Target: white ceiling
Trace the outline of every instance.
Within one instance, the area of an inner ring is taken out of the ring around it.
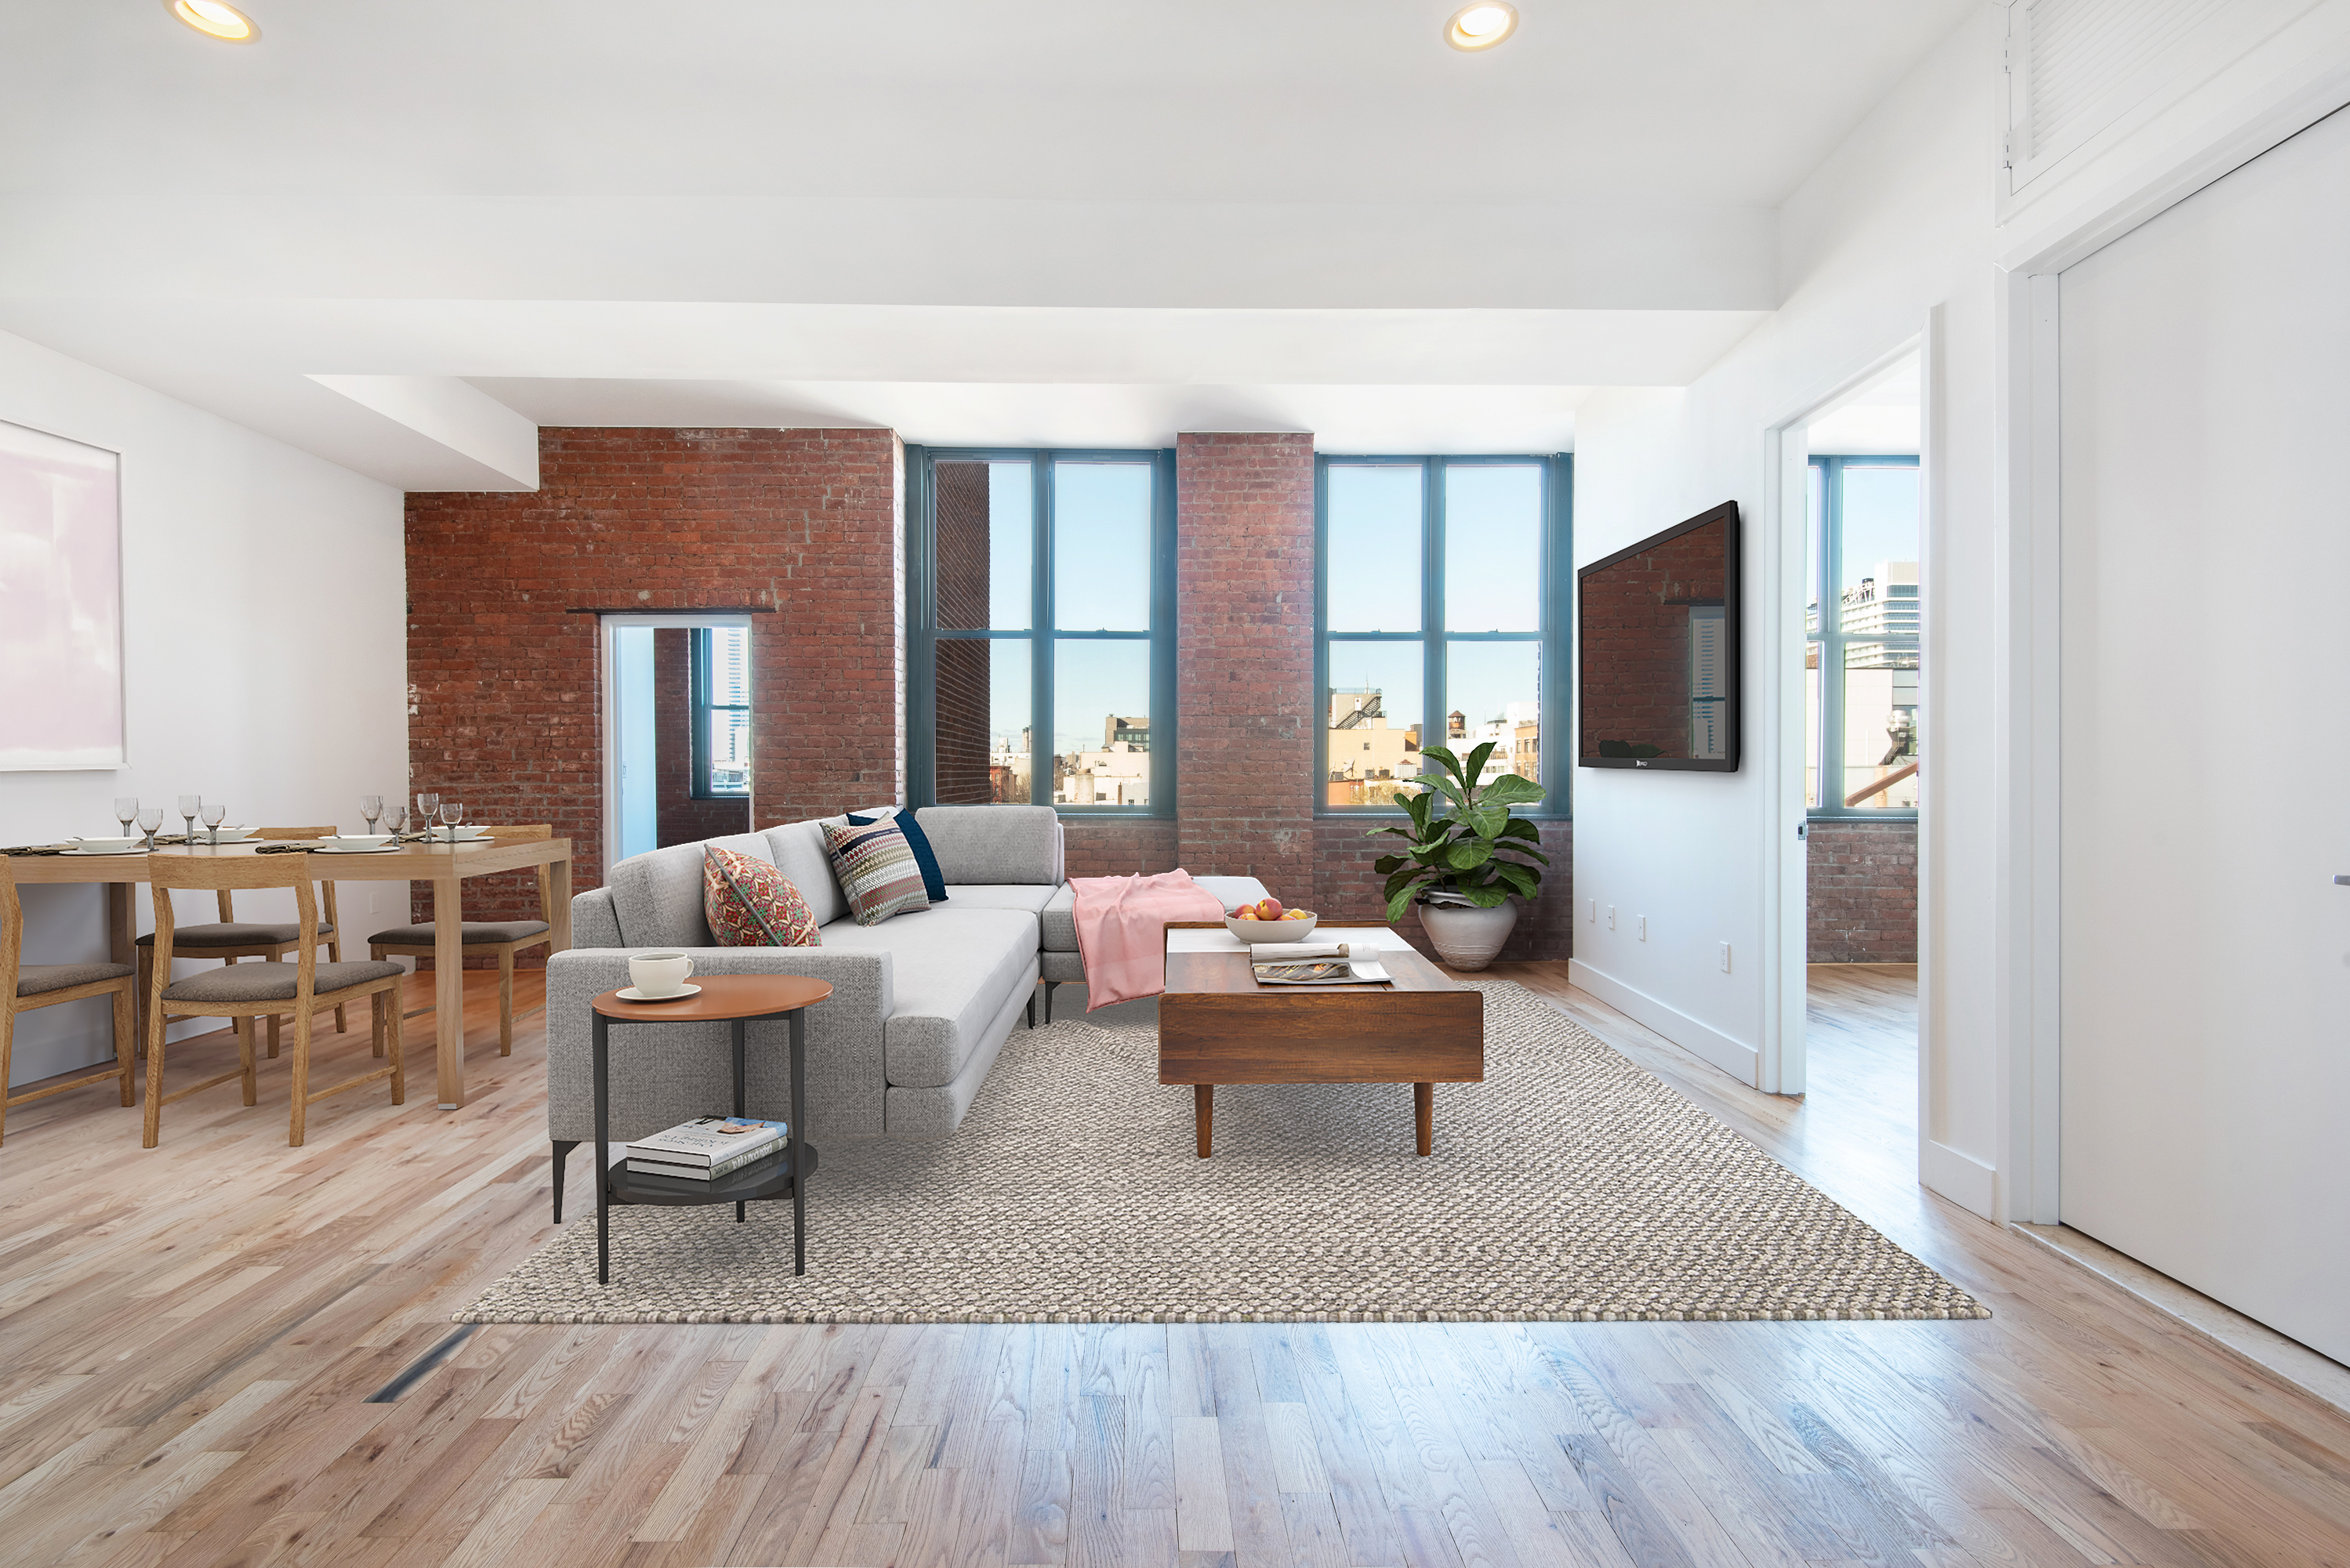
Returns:
[[[1524,0],[1519,34],[1492,55],[1461,55],[1439,37],[1451,0],[1300,0],[1299,4],[702,0],[692,5],[250,0],[262,42],[225,47],[177,25],[151,0],[0,1],[0,326],[406,485],[489,483],[500,468],[384,413],[307,379],[312,376],[461,378],[534,421],[879,422],[941,441],[1159,440],[1180,428],[1315,428],[1329,445],[1564,445],[1584,386],[1684,383],[1777,303],[1774,208],[1871,105],[1977,1]]]

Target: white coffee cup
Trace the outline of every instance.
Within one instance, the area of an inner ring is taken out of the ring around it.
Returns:
[[[640,994],[648,996],[666,996],[677,993],[694,971],[693,961],[688,954],[677,951],[656,951],[632,956],[629,961],[632,982]]]

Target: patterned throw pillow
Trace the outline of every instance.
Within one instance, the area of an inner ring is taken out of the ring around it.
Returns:
[[[811,909],[799,890],[775,866],[733,850],[712,846],[705,847],[704,896],[706,919],[718,945],[724,947],[805,947],[823,945]]]
[[[920,871],[905,837],[893,821],[884,819],[860,826],[822,825],[834,870],[856,921],[864,926],[877,925],[899,913],[929,909],[930,905]]]
[[[942,872],[926,834],[914,815],[910,812],[894,811],[867,815],[852,813],[847,817],[850,826],[861,826],[883,820],[893,822],[903,835],[920,871],[929,902],[934,905],[949,900]]]

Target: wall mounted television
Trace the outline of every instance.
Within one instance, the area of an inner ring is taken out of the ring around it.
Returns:
[[[1740,521],[1737,504],[1731,501],[1578,570],[1579,766],[1666,771],[1735,772],[1740,766],[1742,692],[1740,661]]]

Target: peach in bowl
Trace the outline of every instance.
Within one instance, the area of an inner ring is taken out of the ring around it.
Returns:
[[[1224,919],[1228,930],[1245,944],[1257,945],[1294,943],[1305,940],[1315,929],[1318,918],[1311,911],[1286,909],[1270,897],[1253,905],[1244,905],[1228,913]]]

